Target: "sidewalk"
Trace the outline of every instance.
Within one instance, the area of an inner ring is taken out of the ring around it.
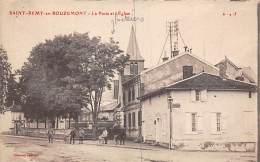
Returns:
[[[125,145],[120,145],[118,144],[116,145],[114,140],[108,140],[108,143],[106,144],[100,144],[99,145],[98,140],[85,140],[84,139],[83,144],[79,144],[79,141],[77,140],[75,140],[75,144],[73,145],[91,145],[109,147],[125,148],[130,149],[134,149],[151,150],[167,150],[167,149],[157,146],[153,146],[146,144],[142,143],[136,143],[132,141],[127,140],[125,141]],[[5,135],[0,135],[0,139],[2,137],[7,137],[16,138],[32,140],[40,140],[48,142],[47,141],[47,137],[45,138],[34,137],[24,136]],[[54,143],[56,142],[65,144],[64,140],[58,139],[54,139]],[[72,144],[68,144],[66,145],[70,145]]]

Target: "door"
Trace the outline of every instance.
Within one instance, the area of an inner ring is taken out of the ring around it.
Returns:
[[[162,119],[159,118],[155,119],[155,139],[156,143],[159,143],[160,141],[162,131],[161,130],[161,120]]]

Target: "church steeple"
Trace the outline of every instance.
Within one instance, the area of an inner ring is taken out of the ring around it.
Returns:
[[[132,25],[131,30],[130,36],[127,49],[126,54],[130,55],[130,60],[140,61],[144,61],[144,58],[141,56],[139,47],[137,41],[136,34],[133,26]]]
[[[144,70],[144,59],[141,54],[140,51],[137,41],[135,30],[133,26],[131,28],[130,36],[126,53],[127,54],[130,56],[128,65],[125,68],[124,74],[127,75],[136,75],[140,73],[140,72]]]

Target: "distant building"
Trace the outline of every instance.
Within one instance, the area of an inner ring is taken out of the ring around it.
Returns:
[[[2,123],[0,128],[0,132],[10,132],[13,127],[14,134],[18,134],[21,129],[21,127],[24,127],[25,121],[24,113],[23,113],[20,105],[13,105],[13,106],[8,109],[7,109],[1,114],[0,115],[0,123]]]
[[[225,73],[227,78],[238,80],[250,83],[256,83],[256,76],[253,71],[250,67],[239,67],[236,65],[230,60],[226,57],[224,59],[215,65],[215,66],[219,68]]]

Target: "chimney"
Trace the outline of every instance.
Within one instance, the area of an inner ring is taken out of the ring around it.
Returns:
[[[167,61],[169,57],[168,58],[165,50],[164,52],[164,57],[162,58],[163,62]]]
[[[189,77],[193,76],[193,66],[183,66],[183,79],[189,78]]]
[[[172,58],[178,55],[179,54],[179,50],[173,50],[175,51],[171,51],[171,58]]]
[[[225,62],[220,64],[219,65],[219,76],[224,79],[225,78],[227,78],[227,74],[226,73],[227,67]]]

